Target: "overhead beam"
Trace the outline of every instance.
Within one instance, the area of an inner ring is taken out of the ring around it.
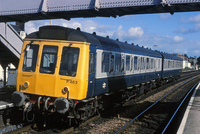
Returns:
[[[67,0],[33,0],[0,0],[0,22],[14,21],[23,22],[33,20],[50,19],[63,18],[69,20],[72,18],[85,17],[112,17],[135,14],[141,14],[160,13],[164,13],[168,12],[172,14],[176,12],[200,11],[200,0]]]

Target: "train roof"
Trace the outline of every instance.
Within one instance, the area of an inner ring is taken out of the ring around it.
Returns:
[[[129,53],[134,52],[135,54],[142,55],[157,57],[162,57],[162,56],[159,52],[153,51],[149,49],[144,48],[126,43],[104,37],[98,36],[94,33],[92,34],[80,31],[80,29],[75,29],[67,28],[59,26],[44,26],[39,28],[39,31],[38,31],[27,36],[26,38],[48,39],[59,40],[79,41],[82,42],[88,42],[95,45],[101,45],[102,49],[107,50],[112,50],[121,52],[125,52]]]
[[[164,57],[165,59],[169,59],[176,60],[183,61],[183,59],[177,56],[171,54],[160,52]]]

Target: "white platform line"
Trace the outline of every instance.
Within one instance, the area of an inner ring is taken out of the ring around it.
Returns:
[[[9,104],[0,105],[0,110],[6,109],[9,108],[14,107],[13,103],[9,103]]]
[[[200,82],[195,89],[195,90],[190,100],[184,115],[180,126],[179,127],[178,132],[177,130],[177,134],[182,134],[184,130],[187,119],[191,108],[196,94],[196,92],[199,88],[200,86]]]

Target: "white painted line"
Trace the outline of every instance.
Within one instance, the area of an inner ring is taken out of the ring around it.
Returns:
[[[188,116],[193,103],[196,93],[196,92],[199,88],[200,86],[200,82],[195,89],[195,90],[190,100],[187,108],[184,115],[180,126],[179,127],[178,132],[177,130],[177,134],[182,134],[184,130]]]
[[[9,103],[9,104],[0,105],[0,110],[6,109],[9,108],[14,107],[13,103]]]

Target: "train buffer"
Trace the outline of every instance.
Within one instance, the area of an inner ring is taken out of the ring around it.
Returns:
[[[183,118],[181,123],[177,132],[177,134],[199,134],[200,130],[200,83],[199,83],[194,92],[190,100],[190,102],[189,102]]]

